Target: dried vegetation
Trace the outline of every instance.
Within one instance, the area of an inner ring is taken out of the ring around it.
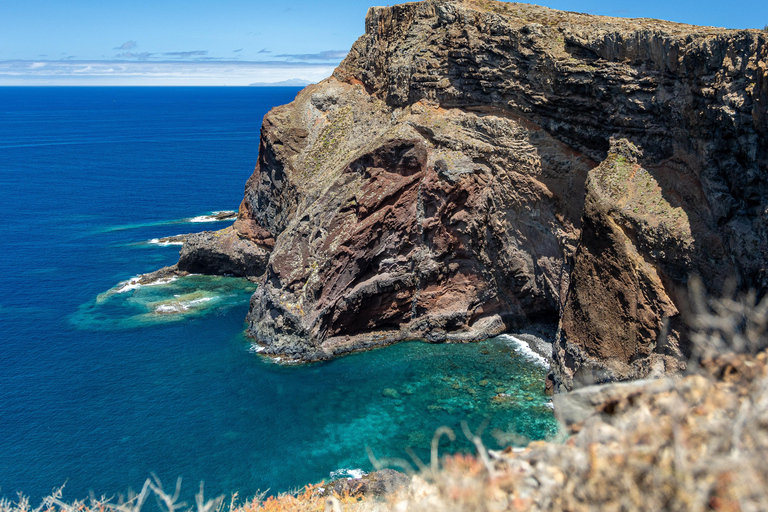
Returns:
[[[296,511],[419,512],[423,511],[582,510],[768,511],[768,457],[768,297],[758,302],[755,294],[706,300],[700,282],[692,279],[690,300],[694,315],[689,319],[696,347],[686,376],[676,379],[660,379],[637,386],[604,385],[599,388],[603,400],[585,420],[569,424],[570,436],[564,441],[532,442],[524,449],[509,448],[500,452],[486,450],[478,436],[464,423],[463,432],[476,446],[476,455],[455,454],[438,458],[437,447],[441,435],[455,436],[448,428],[439,429],[432,444],[432,457],[427,465],[413,455],[416,473],[407,461],[371,459],[376,464],[401,466],[412,474],[409,486],[385,498],[329,494],[321,485],[310,485],[298,492],[266,497],[262,495],[238,505],[236,495],[226,504],[223,496],[205,501],[202,486],[193,507],[178,502],[180,481],[172,494],[164,490],[158,478],[147,480],[140,493],[116,500],[92,497],[87,501],[63,502],[61,488],[34,509],[22,495],[16,501],[0,500],[0,512],[140,512],[153,495],[161,512],[267,512]]]

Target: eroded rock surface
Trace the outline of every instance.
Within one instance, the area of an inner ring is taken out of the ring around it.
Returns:
[[[265,121],[260,165],[240,211],[255,211],[253,223],[279,233],[264,280],[251,301],[250,333],[267,346],[265,352],[307,360],[320,359],[358,349],[409,339],[436,341],[476,341],[539,318],[556,320],[561,295],[568,286],[564,255],[574,251],[579,210],[562,200],[571,194],[570,183],[581,184],[593,163],[518,116],[483,115],[421,103],[395,111],[360,86],[332,79],[304,90],[292,104],[273,110]],[[294,126],[303,119],[304,133]],[[273,187],[270,194],[263,193],[266,184]]]
[[[429,1],[369,9],[365,32],[331,78],[303,90],[291,104],[275,108],[263,120],[258,166],[250,179],[231,235],[271,253],[248,316],[249,332],[271,354],[298,360],[314,360],[402,340],[465,341],[480,339],[532,321],[562,321],[554,355],[558,386],[569,387],[585,372],[592,380],[634,378],[677,369],[677,358],[686,353],[687,339],[678,317],[685,307],[682,291],[689,273],[701,273],[716,291],[729,276],[742,287],[768,288],[768,156],[766,103],[768,99],[768,34],[755,30],[733,31],[652,20],[630,20],[568,13],[530,5],[488,1]],[[216,260],[201,250],[195,261]]]
[[[258,244],[238,234],[232,226],[218,231],[209,231],[185,235],[184,241],[177,266],[180,271],[191,273],[197,273],[255,278],[263,274],[269,257],[271,247]]]

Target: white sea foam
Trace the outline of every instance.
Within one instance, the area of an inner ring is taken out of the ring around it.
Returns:
[[[197,299],[186,301],[178,301],[168,302],[158,305],[154,310],[155,313],[166,314],[173,314],[186,312],[198,305],[214,300],[214,297],[202,297]]]
[[[358,468],[350,469],[343,468],[330,472],[330,478],[333,479],[347,478],[350,479],[359,479],[368,474],[362,470]]]
[[[153,286],[167,284],[174,281],[179,278],[175,276],[167,278],[161,278],[151,282],[142,284],[140,281],[142,276],[138,276],[125,281],[118,284],[119,288],[114,291],[117,293],[122,293],[133,290],[137,289],[143,286]]]
[[[189,306],[207,302],[214,300],[214,297],[203,297],[201,298],[195,299],[186,303],[186,304],[191,305]]]
[[[259,353],[265,350],[265,347],[262,346],[252,342],[248,349],[248,352],[253,353]]]
[[[198,223],[205,223],[216,222],[231,221],[235,219],[235,212],[231,212],[234,214],[230,217],[221,219],[215,216],[222,213],[228,213],[221,211],[215,211],[208,215],[203,215],[197,216],[187,219],[187,222]]]
[[[170,314],[181,313],[186,311],[190,308],[186,304],[182,303],[173,303],[171,304],[163,304],[156,307],[154,311],[161,314]]]
[[[154,238],[150,240],[147,243],[154,244],[164,247],[177,245],[178,246],[184,245],[182,241],[174,241],[170,242],[166,241],[161,241],[157,238]]]
[[[140,288],[142,286],[139,282],[140,278],[136,277],[137,278],[132,278],[127,281],[118,284],[119,288],[115,290],[117,293],[123,293],[132,290]]]
[[[507,334],[501,334],[499,337],[511,343],[515,351],[526,359],[547,369],[550,367],[548,360],[530,348],[527,342],[514,336]]]

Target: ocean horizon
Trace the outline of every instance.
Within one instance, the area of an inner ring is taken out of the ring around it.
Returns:
[[[372,471],[366,447],[378,457],[405,457],[408,446],[427,459],[433,432],[444,424],[456,430],[460,439],[452,443],[443,437],[441,451],[471,451],[471,444],[460,435],[461,420],[474,429],[487,422],[483,440],[490,449],[555,435],[558,429],[542,387],[547,365],[514,336],[504,335],[477,344],[459,345],[409,342],[312,365],[282,366],[260,356],[244,332],[249,298],[257,285],[240,278],[191,276],[144,287],[130,281],[134,276],[177,262],[179,246],[157,243],[158,238],[197,231],[221,229],[232,222],[206,219],[212,212],[236,210],[257,160],[261,120],[270,108],[292,101],[300,87],[204,86],[0,86],[0,184],[2,188],[0,282],[0,498],[15,499],[19,491],[36,502],[63,484],[65,501],[137,490],[152,473],[169,486],[182,476],[184,497],[192,497],[204,480],[207,495],[239,493],[241,500],[262,491],[281,492],[324,479]]]

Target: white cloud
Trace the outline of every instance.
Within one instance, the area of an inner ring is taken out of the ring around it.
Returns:
[[[0,61],[0,85],[233,85],[246,85],[256,82],[274,82],[298,78],[316,82],[331,75],[335,65],[279,62],[207,61],[203,62],[91,61]]]
[[[114,48],[116,50],[131,50],[137,47],[137,42],[132,40],[126,42],[119,46]]]
[[[205,50],[195,50],[193,51],[185,51],[169,52],[163,53],[164,56],[168,56],[178,58],[206,57],[209,51]]]
[[[276,56],[278,57],[293,60],[307,61],[330,60],[341,61],[348,53],[347,51],[335,50],[329,50],[311,54],[281,54]]]

